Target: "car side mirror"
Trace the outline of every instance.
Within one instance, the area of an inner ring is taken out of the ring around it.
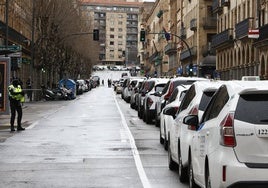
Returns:
[[[183,120],[183,123],[187,125],[188,125],[188,129],[191,130],[197,130],[199,125],[199,120],[197,115],[187,115],[189,116],[185,116]]]
[[[178,108],[176,107],[169,107],[163,110],[163,114],[168,115],[173,117],[173,119],[175,119]]]

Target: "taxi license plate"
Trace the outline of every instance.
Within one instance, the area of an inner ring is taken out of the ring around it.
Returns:
[[[257,128],[256,131],[257,136],[260,137],[268,137],[268,128]]]

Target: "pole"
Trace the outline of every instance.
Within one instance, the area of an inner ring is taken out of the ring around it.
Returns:
[[[190,59],[190,66],[192,67],[193,66],[193,62],[192,53],[190,48],[188,44],[184,39],[179,36],[175,34],[170,33],[168,34],[176,37],[180,39],[186,46],[188,51],[189,51]],[[147,33],[150,34],[164,34],[162,33]],[[192,76],[191,74],[190,76]],[[189,72],[190,74],[190,71]]]
[[[34,60],[34,54],[35,46],[34,41],[35,29],[35,25],[34,27],[35,23],[35,0],[32,0],[32,28],[31,43],[31,62],[30,71],[31,79],[33,79],[33,77],[31,76],[33,76]]]
[[[9,16],[9,11],[8,13],[9,9],[9,0],[6,0],[5,9],[5,15],[6,29],[6,41],[5,42],[6,50],[8,49],[8,45],[9,31],[9,27],[8,29],[9,25],[8,27],[9,23],[8,24]],[[9,57],[7,56],[9,55],[5,54],[6,57]]]
[[[35,34],[35,0],[32,0],[32,26],[31,31],[32,29],[31,38],[31,44],[30,42],[31,48],[31,57],[30,72],[30,76],[32,88],[36,88],[33,86],[38,83],[35,82],[37,81],[33,82],[33,80],[36,80],[34,76],[34,67],[35,51],[35,40],[34,42],[35,36],[34,38]],[[37,92],[32,91],[33,96],[33,100],[36,100],[37,98]]]

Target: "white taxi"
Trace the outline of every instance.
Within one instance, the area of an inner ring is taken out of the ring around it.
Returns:
[[[189,115],[184,118],[184,123],[191,127],[197,127],[193,137],[189,152],[189,171],[190,187],[195,187],[197,184],[202,187],[268,187],[268,95],[268,81],[228,81],[219,88],[211,100],[200,121],[197,115]]]

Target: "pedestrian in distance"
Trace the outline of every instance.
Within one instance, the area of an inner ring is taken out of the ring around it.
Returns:
[[[24,93],[24,92],[22,89],[18,79],[14,79],[12,82],[12,84],[8,86],[8,91],[10,104],[11,114],[10,122],[11,128],[11,132],[15,131],[14,124],[16,116],[16,111],[17,113],[17,131],[21,131],[26,129],[21,126],[22,114],[22,103],[25,102]]]
[[[32,82],[30,76],[26,82],[27,87],[26,85],[27,88],[27,96],[30,101],[32,101]]]

